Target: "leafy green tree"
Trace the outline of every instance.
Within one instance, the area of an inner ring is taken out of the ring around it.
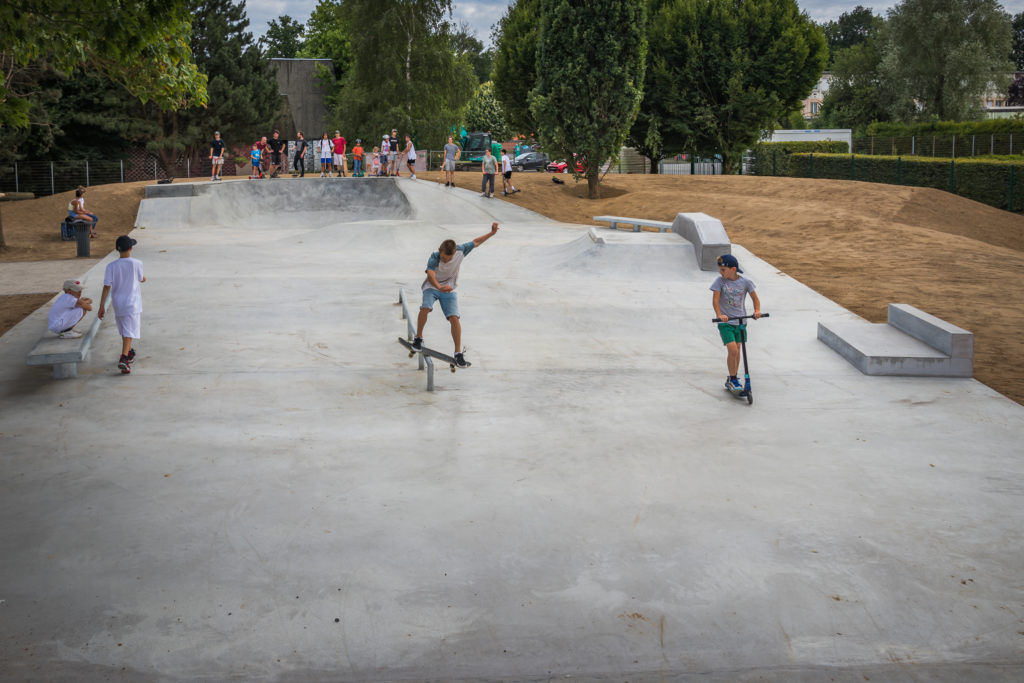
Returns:
[[[307,22],[305,29],[305,41],[296,56],[306,58],[331,59],[333,63],[334,77],[340,82],[349,70],[352,60],[352,49],[348,29],[342,8],[342,0],[320,0]]]
[[[537,55],[537,85],[531,92],[531,110],[537,122],[537,131],[542,145],[547,151],[565,156],[574,174],[573,153],[585,156],[584,174],[588,183],[588,196],[593,199],[600,196],[600,168],[609,159],[617,156],[635,117],[642,95],[647,40],[645,32],[645,4],[637,0],[541,0],[541,29]]]
[[[1024,71],[1024,11],[1013,16],[1012,21],[1012,32],[1013,30],[1011,60],[1018,71]]]
[[[505,121],[501,107],[494,95],[492,82],[486,82],[479,86],[476,93],[467,106],[464,118],[464,124],[469,131],[490,131],[496,140],[505,140],[511,138],[511,133]]]
[[[137,2],[121,2],[113,0],[34,0],[30,2],[11,2],[0,4],[0,113],[0,143],[5,144],[7,129],[21,130],[29,126],[31,114],[46,106],[31,86],[37,81],[34,72],[49,69],[65,72],[86,68],[98,71],[124,87],[143,102],[150,101],[163,110],[207,102],[206,82],[193,62],[188,43],[190,16],[185,0],[144,0]],[[0,223],[0,249],[6,245]]]
[[[452,50],[457,58],[466,60],[471,66],[477,79],[480,84],[490,81],[494,58],[494,49],[485,49],[482,42],[472,34],[466,22],[462,22],[456,32],[452,34]]]
[[[0,50],[0,63],[5,67],[0,73],[0,125],[18,128],[28,125],[26,94],[10,90],[15,71],[36,61],[65,73],[78,68],[92,69],[119,83],[143,102],[151,101],[164,110],[206,102],[205,81],[196,68],[189,50],[190,15],[187,0],[120,2],[112,0],[34,0],[30,3],[5,3],[0,6],[0,35],[4,36]]]
[[[831,63],[835,54],[839,51],[866,42],[877,30],[877,23],[881,18],[874,15],[871,9],[858,5],[855,9],[841,14],[838,20],[830,21],[823,26],[824,33],[827,41]]]
[[[418,147],[440,147],[447,133],[474,92],[476,79],[469,64],[456,58],[451,49],[451,0],[347,0],[341,5],[347,26],[361,26],[360,39],[352,44],[353,60],[336,113],[337,121],[355,137],[374,139],[392,128],[411,135]]]
[[[889,83],[881,78],[882,47],[886,44],[884,19],[876,18],[873,30],[865,41],[838,50],[832,57],[833,61],[829,89],[822,104],[821,117],[823,126],[862,130],[873,122],[886,122],[893,119],[889,108],[896,98]]]
[[[303,25],[295,21],[288,15],[281,15],[278,19],[268,22],[268,28],[265,34],[259,41],[259,45],[263,51],[266,58],[296,58],[303,45],[303,37],[304,29]]]
[[[799,107],[822,74],[828,56],[823,31],[800,12],[795,0],[678,0],[663,7],[651,42],[662,42],[669,77],[655,87],[665,87],[665,110],[671,114],[670,124],[682,135],[691,151],[721,154],[725,173],[737,172],[743,153],[773,123]]]
[[[667,150],[682,151],[684,140],[677,126],[672,124],[672,115],[667,107],[665,86],[672,77],[669,60],[672,56],[662,49],[667,46],[658,42],[652,34],[656,30],[662,8],[673,0],[647,0],[647,16],[646,29],[648,44],[643,95],[635,120],[626,138],[626,143],[650,160],[650,172],[656,174],[660,167],[659,163],[667,154]]]
[[[284,107],[273,66],[260,52],[247,29],[249,22],[246,16],[244,3],[233,0],[191,0],[192,10],[196,18],[193,26],[192,47],[199,67],[209,80],[210,104],[204,109],[195,108],[164,112],[149,111],[150,116],[157,124],[159,132],[146,142],[146,148],[158,155],[165,169],[169,170],[179,155],[184,155],[197,165],[207,154],[214,130],[219,130],[229,146],[251,143],[260,135],[266,134]]]
[[[514,133],[531,134],[537,130],[536,120],[530,110],[529,93],[536,85],[536,65],[541,13],[540,0],[515,0],[495,27],[492,38],[495,49],[493,71],[494,93],[502,108],[507,123]]]
[[[1013,67],[1008,58],[1012,48],[1012,21],[996,0],[905,0],[888,12],[889,40],[881,66],[882,77],[890,82],[898,97],[890,109],[897,119],[928,118],[936,120],[968,120],[980,117],[984,96],[991,85],[1005,93]]]

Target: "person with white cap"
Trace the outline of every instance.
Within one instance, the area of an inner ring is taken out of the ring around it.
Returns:
[[[390,175],[390,162],[389,164],[391,146],[392,142],[388,134],[384,134],[380,148],[381,174],[379,175],[386,176]],[[395,140],[393,144],[397,145],[397,140]]]
[[[57,297],[49,312],[48,321],[48,329],[60,338],[81,338],[82,333],[73,329],[84,317],[85,313],[92,310],[92,300],[82,296],[83,288],[82,282],[74,279],[69,279],[64,281],[62,288],[63,293]]]

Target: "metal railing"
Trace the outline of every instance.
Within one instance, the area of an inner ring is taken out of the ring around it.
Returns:
[[[852,153],[867,155],[910,156],[949,158],[959,158],[992,155],[1011,155],[1024,153],[1024,135],[1010,133],[999,134],[887,136],[874,136],[854,138]]]

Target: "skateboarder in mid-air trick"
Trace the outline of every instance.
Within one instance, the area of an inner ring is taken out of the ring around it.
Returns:
[[[474,249],[498,232],[498,222],[493,222],[490,232],[458,246],[452,239],[445,240],[435,252],[429,257],[426,269],[426,278],[422,285],[422,304],[418,315],[416,335],[412,347],[418,351],[423,349],[423,332],[427,318],[436,301],[440,301],[442,311],[451,324],[451,331],[455,350],[453,357],[457,366],[463,368],[469,366],[464,358],[461,345],[461,327],[456,290],[458,274],[463,259]]]

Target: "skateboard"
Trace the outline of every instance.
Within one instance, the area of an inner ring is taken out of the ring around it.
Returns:
[[[416,353],[420,353],[425,356],[436,359],[449,364],[452,374],[458,369],[464,369],[457,366],[453,357],[442,353],[435,350],[424,347],[419,351],[415,350],[412,345],[412,342],[400,336],[398,340],[409,352],[409,358],[413,357]],[[467,361],[465,367],[467,368],[472,365]]]

